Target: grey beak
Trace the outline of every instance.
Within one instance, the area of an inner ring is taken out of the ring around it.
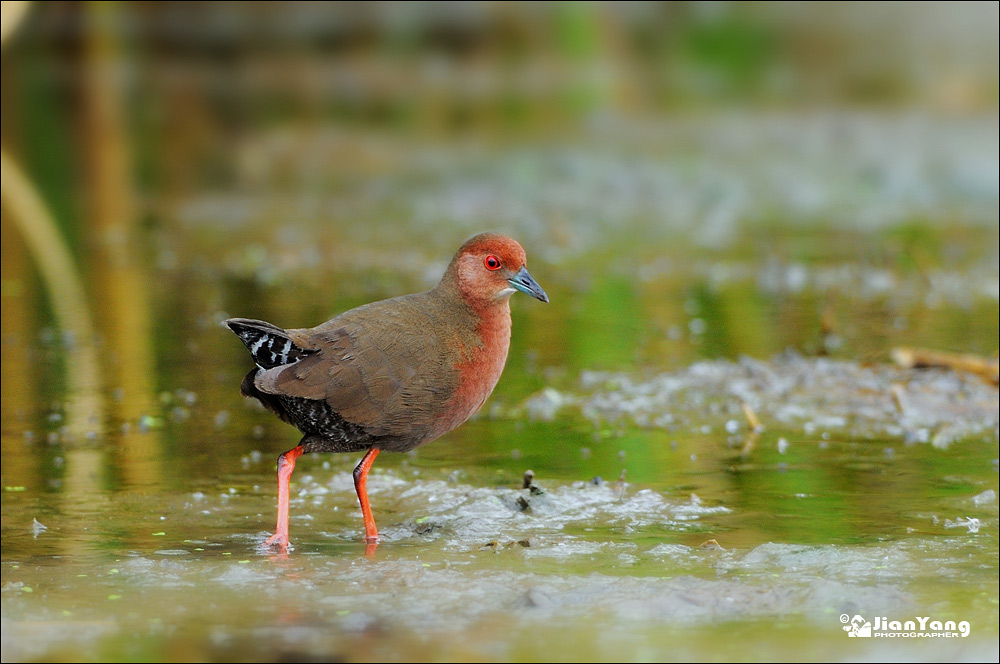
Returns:
[[[516,275],[508,279],[508,283],[514,288],[543,302],[548,303],[549,299],[547,295],[541,287],[528,272],[526,267],[522,267]]]

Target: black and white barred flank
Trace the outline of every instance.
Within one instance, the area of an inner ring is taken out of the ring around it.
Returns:
[[[264,370],[293,363],[316,351],[301,348],[292,341],[285,330],[269,323],[251,319],[236,318],[227,320],[226,324],[241,340],[249,351],[258,367]]]

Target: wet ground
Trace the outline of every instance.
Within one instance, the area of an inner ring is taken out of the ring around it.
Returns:
[[[513,145],[393,143],[367,135],[263,136],[247,145],[246,170],[232,187],[152,203],[133,272],[87,272],[99,333],[95,341],[61,333],[40,280],[4,221],[2,650],[4,660],[605,660],[995,660],[998,655],[998,393],[995,384],[971,373],[895,367],[890,350],[914,345],[995,357],[998,332],[997,117],[763,116],[636,127],[596,125],[589,143]],[[518,236],[552,304],[514,300],[514,340],[505,376],[480,415],[452,434],[409,455],[380,455],[368,484],[383,543],[366,556],[348,456],[303,456],[293,477],[289,555],[281,557],[257,548],[274,526],[274,458],[297,441],[294,431],[239,397],[238,382],[250,365],[240,342],[217,324],[229,315],[260,317],[289,327],[311,325],[356,304],[430,286],[461,239],[490,227]],[[936,636],[848,637],[840,616],[903,621],[923,617],[956,623]],[[322,175],[298,179],[276,169],[306,162]],[[99,375],[81,375],[78,357],[96,351]]]

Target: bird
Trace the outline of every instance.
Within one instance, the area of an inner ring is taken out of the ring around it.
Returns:
[[[476,235],[461,245],[438,283],[428,291],[373,302],[347,311],[309,329],[285,329],[261,320],[233,318],[224,321],[250,352],[255,365],[243,379],[240,390],[304,434],[297,446],[277,457],[278,508],[275,532],[261,546],[288,551],[289,482],[299,455],[312,452],[365,453],[352,473],[370,552],[380,539],[367,494],[367,475],[380,451],[405,452],[435,440],[462,424],[482,407],[500,378],[508,354],[511,331],[510,296],[519,291],[547,304],[549,297],[526,269],[526,252],[516,240],[498,233],[489,232]]]

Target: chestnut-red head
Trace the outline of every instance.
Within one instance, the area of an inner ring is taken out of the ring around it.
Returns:
[[[477,308],[487,307],[507,300],[516,291],[520,291],[544,302],[549,301],[545,292],[528,272],[525,266],[526,258],[524,250],[518,242],[506,236],[495,233],[482,233],[471,238],[462,245],[451,262],[441,282],[454,284],[465,300]]]

